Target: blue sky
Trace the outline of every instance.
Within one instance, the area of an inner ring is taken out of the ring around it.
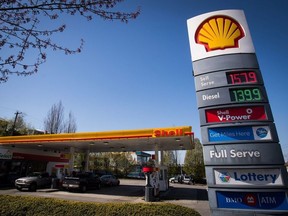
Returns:
[[[61,100],[67,116],[70,110],[74,115],[77,122],[78,132],[134,129],[191,125],[196,137],[200,138],[200,129],[191,59],[186,20],[195,16],[212,11],[227,9],[240,9],[244,10],[251,34],[273,114],[284,156],[288,159],[288,139],[287,126],[288,114],[287,110],[288,104],[287,88],[288,74],[286,63],[288,45],[287,41],[288,1],[284,0],[263,0],[259,1],[243,0],[180,0],[127,0],[116,8],[128,11],[136,10],[139,5],[141,9],[141,15],[127,24],[115,21],[111,22],[96,18],[89,22],[78,16],[65,16],[56,22],[50,23],[45,23],[45,26],[55,26],[59,23],[64,23],[68,26],[65,32],[55,35],[54,39],[71,48],[78,46],[82,37],[85,41],[84,49],[80,54],[72,55],[66,55],[60,52],[47,51],[47,62],[40,67],[39,73],[28,77],[10,77],[8,82],[0,85],[0,118],[14,118],[16,110],[24,113],[25,120],[37,129],[43,129],[43,122],[51,106]]]

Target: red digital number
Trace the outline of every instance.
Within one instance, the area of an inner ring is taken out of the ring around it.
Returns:
[[[227,78],[228,84],[234,84],[251,83],[257,83],[257,76],[255,72],[253,71],[249,71],[245,72],[234,72],[228,73],[226,74]]]

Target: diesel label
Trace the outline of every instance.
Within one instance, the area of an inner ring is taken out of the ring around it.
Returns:
[[[211,94],[202,95],[202,99],[203,101],[208,100],[212,100],[221,98],[220,97],[220,95],[218,91],[216,94],[209,95]]]

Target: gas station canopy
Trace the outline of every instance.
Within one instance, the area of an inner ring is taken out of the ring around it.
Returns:
[[[133,130],[124,130],[100,132],[88,132],[76,133],[54,134],[34,135],[22,136],[12,136],[0,137],[0,146],[5,147],[5,146],[30,149],[61,151],[62,152],[69,151],[70,147],[74,147],[76,151],[104,152],[125,152],[132,151],[177,150],[189,150],[193,148],[194,144],[194,134],[191,126],[180,126],[182,127],[160,128]]]

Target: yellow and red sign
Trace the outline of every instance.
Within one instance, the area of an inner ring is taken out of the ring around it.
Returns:
[[[175,129],[159,129],[153,130],[153,137],[161,137],[180,136],[184,136],[184,132],[182,128],[177,128]]]
[[[244,37],[244,31],[239,23],[234,19],[228,16],[220,15],[222,16],[214,16],[210,17],[202,22],[197,29],[195,35],[195,39],[196,43],[204,45],[207,52],[215,50],[223,50],[229,48],[239,48],[239,40]]]
[[[255,53],[254,47],[252,41],[247,23],[245,17],[243,10],[225,10],[221,11],[217,11],[197,16],[187,20],[191,54],[192,56],[192,61],[194,61],[209,57],[220,55],[230,54],[237,53]]]

